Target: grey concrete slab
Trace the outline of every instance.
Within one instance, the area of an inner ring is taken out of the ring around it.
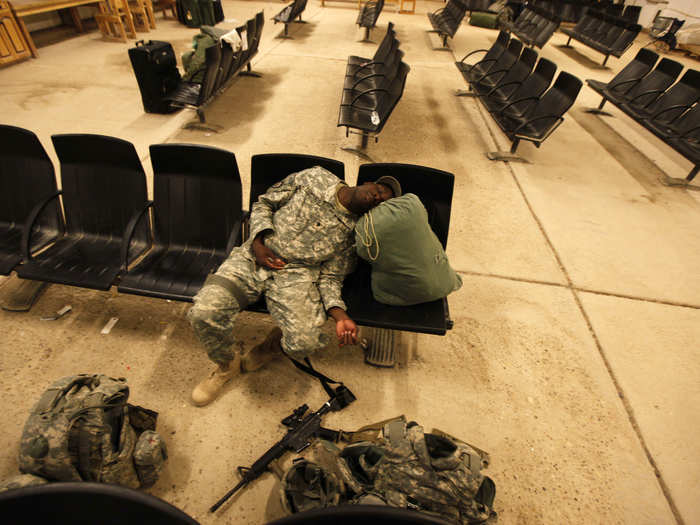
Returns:
[[[676,169],[681,176],[687,165],[622,119],[607,121],[581,113],[581,107],[597,105],[599,99],[585,87],[565,123],[539,150],[526,143],[520,149],[533,165],[510,165],[486,161],[484,152],[509,144],[474,100],[454,98],[451,91],[465,86],[453,62],[470,50],[490,46],[497,33],[463,24],[450,44],[455,53],[433,50],[440,41],[424,31],[430,27],[424,12],[442,7],[444,2],[420,0],[416,15],[382,14],[375,40],[389,20],[395,21],[411,71],[403,97],[377,142],[366,151],[375,161],[423,164],[455,173],[456,183],[448,255],[466,282],[449,300],[455,328],[444,337],[403,334],[404,349],[412,356],[405,367],[382,371],[364,365],[359,348],[331,348],[317,360],[319,368],[351,385],[360,399],[348,410],[327,419],[328,425],[348,429],[401,413],[469,440],[492,453],[491,473],[498,487],[496,506],[503,523],[669,523],[696,520],[690,490],[698,482],[686,465],[696,465],[699,454],[691,439],[696,427],[686,407],[696,397],[697,357],[692,352],[697,312],[678,305],[697,306],[697,194],[659,186],[655,177],[661,170]],[[27,315],[0,311],[0,373],[6,422],[0,436],[0,479],[16,473],[16,446],[28,409],[49,382],[77,371],[128,377],[134,402],[162,412],[159,425],[171,448],[171,460],[153,492],[206,523],[258,523],[278,515],[275,480],[269,475],[213,517],[205,509],[235,481],[235,466],[249,464],[282,433],[278,421],[302,402],[319,406],[326,398],[319,387],[282,360],[232,383],[219,402],[198,410],[187,401],[191,389],[210,367],[183,317],[188,305],[52,285]],[[236,153],[245,187],[252,154],[288,151],[328,156],[344,161],[351,183],[364,160],[340,148],[360,143],[335,125],[346,56],[373,54],[374,46],[361,43],[354,5],[334,2],[324,9],[314,0],[307,7],[309,24],[292,27],[292,40],[277,39],[282,27],[269,21],[284,3],[224,0],[225,27],[234,27],[264,7],[266,20],[260,52],[252,65],[265,75],[260,79],[240,78],[210,106],[208,122],[222,126],[218,133],[182,128],[195,119],[191,110],[167,116],[144,114],[127,55],[128,44],[105,42],[94,32],[40,49],[41,58],[0,70],[2,121],[35,130],[51,155],[50,134],[76,131],[109,134],[134,142],[148,173],[148,145],[166,140],[219,146]],[[581,77],[608,78],[625,62],[611,60],[611,70],[595,68],[596,55],[560,50],[563,35],[557,34],[540,53]],[[158,17],[158,29],[142,36],[172,42],[177,55],[186,50],[197,31]],[[267,317],[245,313],[239,321],[241,345],[254,345],[272,327]],[[621,297],[582,294],[590,329],[568,286],[665,302],[641,308]],[[75,311],[58,322],[38,319],[70,303]],[[656,376],[665,394],[660,403],[643,381]],[[648,327],[619,330],[628,318],[648,320]],[[112,315],[121,319],[108,336],[98,333]],[[674,351],[662,364],[652,350],[671,345]],[[633,356],[642,356],[655,365],[634,370]],[[658,482],[651,461],[658,466],[667,493]],[[675,519],[667,500],[675,501],[681,517]],[[299,93],[312,102],[299,105]]]
[[[359,348],[339,349],[334,345],[313,361],[318,369],[342,380],[359,396],[355,404],[325,419],[327,426],[348,430],[402,413],[429,428],[440,428],[490,452],[492,461],[489,471],[498,488],[496,504],[501,523],[541,523],[584,522],[593,515],[606,522],[673,523],[673,517],[570,292],[558,287],[466,276],[463,289],[449,297],[456,328],[445,337],[403,334],[403,345],[412,356],[407,366],[390,370],[365,366]],[[49,381],[80,371],[128,378],[132,402],[159,411],[159,429],[168,443],[170,458],[159,482],[150,492],[177,506],[203,523],[260,523],[279,515],[275,478],[267,475],[212,517],[205,510],[236,481],[235,466],[249,464],[282,435],[279,420],[303,401],[319,407],[326,397],[319,385],[283,360],[235,380],[216,403],[201,409],[190,406],[185,396],[210,365],[184,318],[187,304],[52,285],[34,310],[27,314],[0,313],[4,336],[0,348],[0,372],[3,377],[5,429],[0,435],[0,478],[16,474],[16,448],[27,413]],[[242,314],[236,343],[246,348],[259,342],[272,325],[265,315]],[[74,310],[60,321],[43,322],[38,319],[69,303]],[[120,319],[107,336],[99,332],[112,316]]]
[[[697,495],[700,488],[700,447],[696,441],[700,426],[697,407],[700,402],[700,367],[697,360],[697,342],[700,329],[700,310],[693,308],[679,308],[647,301],[624,300],[596,294],[582,293],[581,298],[619,385],[634,414],[644,440],[676,503],[685,523],[697,523],[700,519],[700,512],[697,507]]]

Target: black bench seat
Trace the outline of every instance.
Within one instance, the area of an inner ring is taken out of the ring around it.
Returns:
[[[288,33],[288,25],[296,21],[298,23],[306,23],[302,20],[301,16],[307,4],[307,0],[293,0],[295,1],[288,5],[273,17],[275,23],[284,23],[284,32],[281,38],[291,38]]]
[[[665,57],[657,63],[658,56],[655,52],[642,48],[631,62],[607,83],[591,79],[586,80],[589,87],[602,96],[600,106],[586,110],[591,113],[610,115],[602,109],[605,103],[609,101],[629,117],[649,131],[691,162],[693,166],[685,179],[667,177],[661,181],[669,185],[684,185],[693,180],[700,168],[700,111],[697,104],[700,99],[700,71],[690,68],[677,80],[683,68],[683,64]]]
[[[365,33],[363,41],[370,42],[370,30],[375,27],[379,16],[380,15],[384,5],[384,0],[370,0],[363,4],[357,17],[356,24],[360,27],[365,29]]]

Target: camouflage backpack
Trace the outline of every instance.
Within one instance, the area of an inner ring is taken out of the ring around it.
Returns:
[[[407,423],[405,417],[401,417],[364,427],[359,431],[348,434],[350,443],[342,449],[330,442],[321,440],[314,445],[311,459],[298,458],[282,478],[282,505],[288,513],[328,507],[344,503],[357,504],[380,504],[416,510],[455,523],[466,524],[494,522],[497,517],[493,509],[495,486],[492,480],[481,473],[489,464],[488,454],[437,429],[428,434],[415,422]]]
[[[103,375],[81,375],[60,378],[47,389],[33,408],[24,428],[20,443],[19,462],[21,472],[56,481],[87,481],[117,484],[135,488],[153,486],[167,456],[165,444],[155,429],[157,413],[128,403],[129,389],[124,378],[116,379]]]

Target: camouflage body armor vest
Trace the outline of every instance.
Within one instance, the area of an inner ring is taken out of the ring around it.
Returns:
[[[128,403],[129,389],[124,378],[116,379],[101,375],[81,375],[60,378],[47,389],[33,408],[24,428],[20,443],[19,462],[21,472],[38,476],[54,481],[88,481],[118,484],[134,488],[151,486],[157,480],[160,469],[167,456],[165,444],[155,429],[157,413]]]
[[[319,441],[314,445],[311,459],[297,459],[282,479],[282,505],[288,513],[332,506],[345,503],[368,504],[380,504],[417,510],[454,523],[466,524],[495,522],[497,517],[493,509],[495,486],[492,480],[481,473],[489,464],[488,454],[437,429],[428,434],[415,422],[407,423],[405,417],[401,417],[364,427],[355,433],[343,433],[342,439],[349,438],[350,444],[341,449],[329,441]]]

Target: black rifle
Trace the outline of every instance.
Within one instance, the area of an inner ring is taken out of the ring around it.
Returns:
[[[356,399],[350,390],[341,385],[335,389],[335,393],[318,411],[305,415],[309,409],[307,403],[299,407],[281,421],[288,429],[286,435],[276,443],[250,467],[237,467],[242,480],[208,510],[213,513],[237,491],[266,472],[271,462],[280,458],[288,451],[300,452],[309,446],[314,436],[337,442],[340,438],[341,432],[321,427],[321,417],[328,412],[341,410]]]

